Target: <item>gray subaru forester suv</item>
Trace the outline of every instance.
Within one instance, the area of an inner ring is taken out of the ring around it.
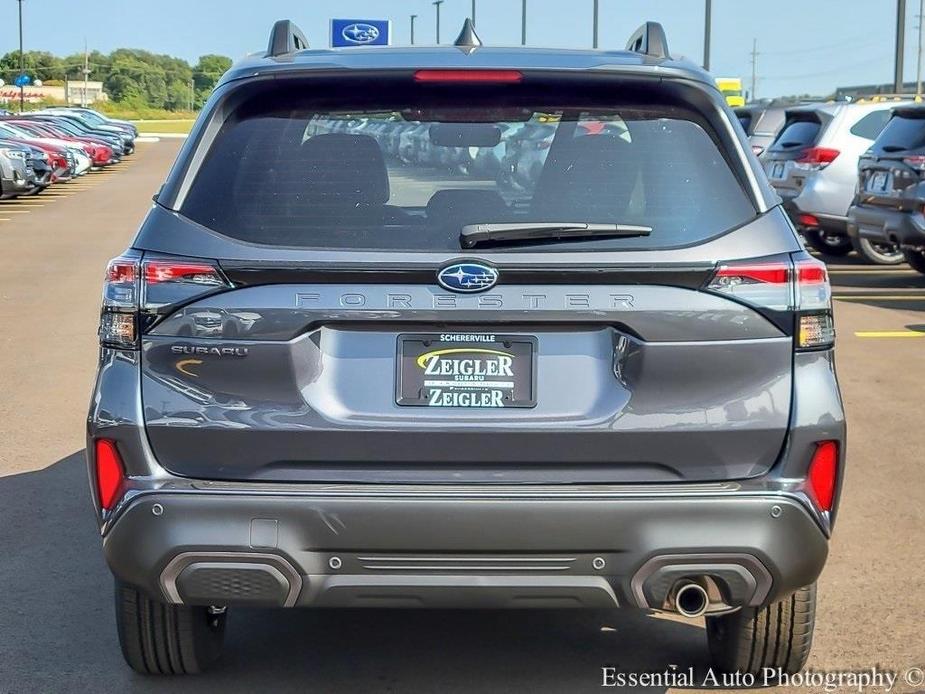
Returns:
[[[130,666],[141,673],[192,673],[220,655],[227,609],[239,606],[295,607],[634,608],[704,618],[713,661],[728,672],[799,671],[811,648],[817,581],[825,561],[844,469],[845,424],[834,365],[831,296],[825,267],[806,253],[710,75],[669,55],[661,26],[644,24],[623,52],[484,48],[468,24],[453,47],[308,50],[301,32],[284,20],[274,27],[268,52],[235,65],[220,81],[130,248],[107,266],[100,325],[101,355],[88,421],[88,467],[105,556],[115,578],[116,617],[123,653]],[[515,190],[465,164],[525,123],[551,124],[540,171]],[[413,163],[398,157],[399,135],[414,130],[419,140]]]

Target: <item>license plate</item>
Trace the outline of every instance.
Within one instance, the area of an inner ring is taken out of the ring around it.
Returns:
[[[771,178],[779,179],[783,179],[785,176],[785,166],[784,162],[776,162],[772,164],[771,174]]]
[[[535,358],[537,339],[531,336],[484,333],[436,333],[426,334],[400,335],[398,339],[396,403],[403,406],[475,408],[527,408],[536,406]]]
[[[888,172],[883,171],[881,172],[874,172],[868,179],[866,188],[868,192],[879,193],[887,192],[890,185],[890,176]]]

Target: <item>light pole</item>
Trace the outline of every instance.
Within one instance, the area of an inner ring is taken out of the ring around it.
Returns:
[[[445,0],[434,0],[433,4],[436,10],[436,44],[440,45],[440,7]]]
[[[410,14],[410,44],[414,46],[414,36],[415,20],[418,15],[414,14]]]
[[[712,0],[705,0],[705,13],[704,36],[704,49],[703,66],[705,70],[709,71],[710,70],[711,34]]]
[[[904,72],[903,68],[905,29],[906,5],[906,0],[897,0],[896,32],[895,45],[894,70],[894,94],[902,93]]]
[[[918,19],[918,43],[917,52],[916,75],[916,97],[921,99],[922,91],[922,62],[923,40],[923,20],[925,20],[925,0],[920,0]]]
[[[526,46],[526,39],[527,4],[527,0],[522,0],[522,11],[521,34],[521,44]]]
[[[24,74],[24,62],[23,39],[23,28],[22,5],[23,0],[18,0],[18,13],[19,35],[20,72],[20,106],[19,110],[21,114],[24,109],[24,84],[22,81],[22,77]]]
[[[598,48],[599,6],[599,0],[593,0],[593,35],[592,46],[595,50]]]

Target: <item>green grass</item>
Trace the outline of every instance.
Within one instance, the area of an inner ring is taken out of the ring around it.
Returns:
[[[189,119],[172,119],[170,120],[135,120],[134,123],[141,133],[178,133],[185,134],[189,133],[195,120]]]

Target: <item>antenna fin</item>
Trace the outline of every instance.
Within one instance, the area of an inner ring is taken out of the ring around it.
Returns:
[[[476,33],[474,26],[470,18],[466,18],[461,31],[454,43],[454,46],[461,48],[473,50],[483,45],[481,40]]]

